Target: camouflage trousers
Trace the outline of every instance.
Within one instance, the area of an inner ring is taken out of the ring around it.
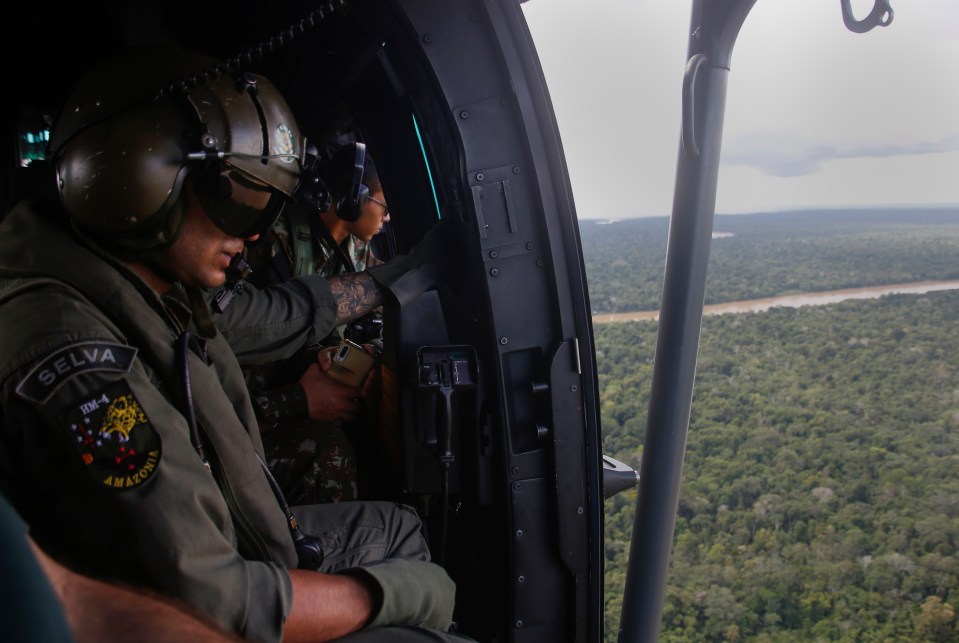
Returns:
[[[305,420],[293,423],[283,424],[261,434],[268,467],[277,481],[290,505],[318,504],[356,500],[358,495],[356,466],[354,450],[344,430],[339,424]]]

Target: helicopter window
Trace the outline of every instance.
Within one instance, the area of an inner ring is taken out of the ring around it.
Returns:
[[[46,150],[50,137],[52,117],[42,112],[33,112],[21,115],[18,123],[17,140],[17,155],[19,167],[26,167],[36,160],[44,160],[46,156]]]
[[[19,136],[19,163],[21,167],[25,167],[35,160],[41,160],[45,159],[45,152],[46,146],[49,141],[50,132],[49,128],[45,128],[38,131],[36,130],[21,132]]]

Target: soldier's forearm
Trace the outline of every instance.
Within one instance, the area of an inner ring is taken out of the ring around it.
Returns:
[[[335,639],[361,629],[370,618],[378,599],[376,586],[361,576],[333,575],[303,570],[289,570],[293,589],[293,604],[284,627],[283,641],[290,643]]]
[[[365,272],[358,273],[347,273],[328,278],[336,303],[337,311],[336,326],[359,318],[371,312],[383,302],[383,288]]]

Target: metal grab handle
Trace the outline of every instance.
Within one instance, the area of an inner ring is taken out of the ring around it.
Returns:
[[[851,0],[841,0],[841,5],[844,23],[847,29],[855,33],[864,33],[869,31],[877,26],[888,26],[892,21],[894,16],[894,12],[889,3],[889,0],[875,0],[873,8],[867,17],[861,20],[855,20],[851,6]]]
[[[695,85],[699,69],[708,62],[708,57],[703,54],[695,54],[688,60],[685,71],[682,88],[682,143],[685,155],[694,158],[699,156],[699,150],[696,138],[695,121]]]

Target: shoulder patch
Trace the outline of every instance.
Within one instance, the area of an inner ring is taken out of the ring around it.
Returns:
[[[129,372],[138,350],[133,347],[112,342],[96,341],[84,341],[57,349],[43,357],[17,385],[16,392],[22,397],[37,403],[44,403],[51,397],[58,387],[73,376],[90,371],[114,371],[120,373]]]
[[[120,381],[93,398],[83,402],[69,414],[67,421],[79,456],[91,475],[104,486],[117,490],[131,489],[143,485],[156,471],[160,461],[161,447],[160,436],[149,420],[127,382]]]

